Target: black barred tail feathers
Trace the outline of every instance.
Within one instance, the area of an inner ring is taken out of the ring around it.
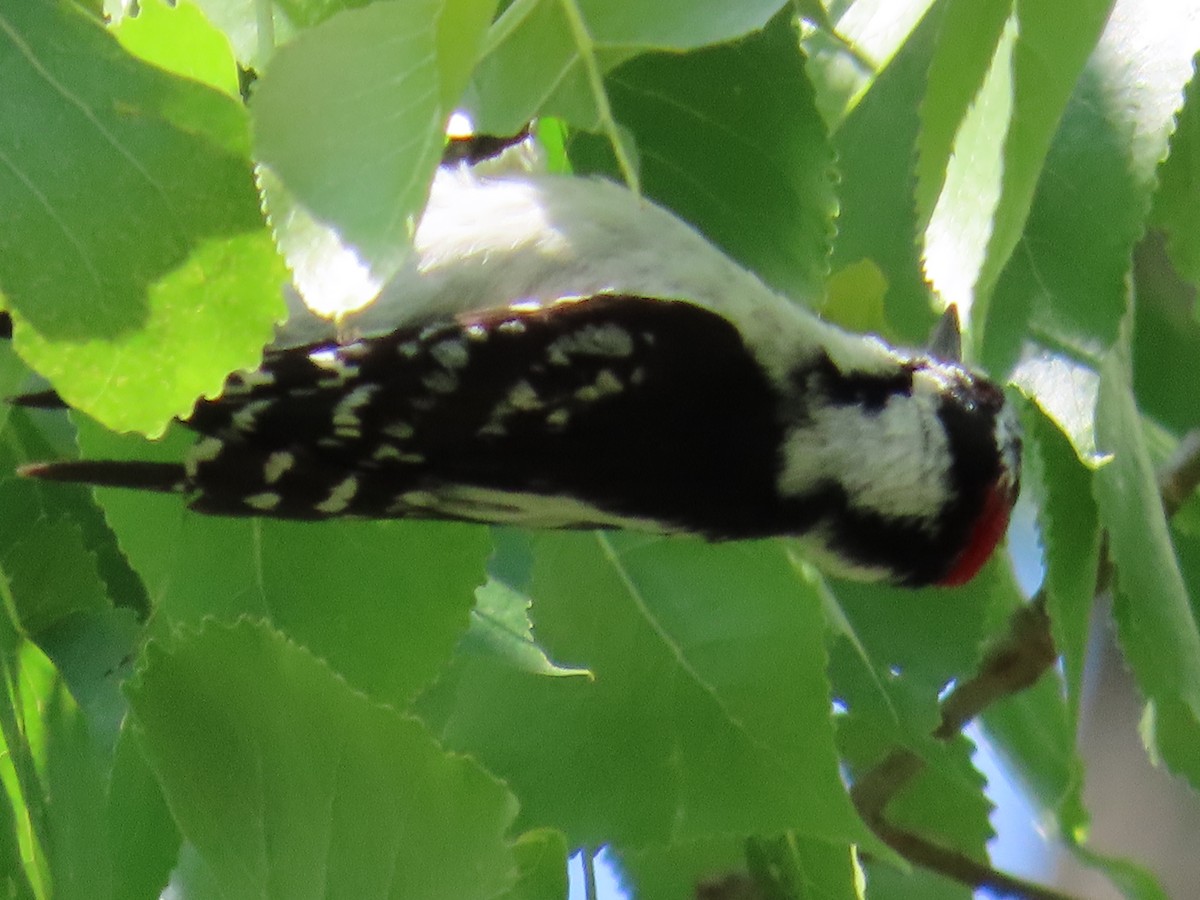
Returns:
[[[94,486],[128,488],[147,491],[180,493],[185,490],[187,483],[185,468],[182,464],[138,461],[107,461],[71,460],[67,461],[32,463],[18,467],[17,474],[21,476],[53,481],[83,483]]]

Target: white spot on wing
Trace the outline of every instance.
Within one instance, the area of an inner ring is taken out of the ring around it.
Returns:
[[[599,372],[594,383],[576,390],[574,395],[577,400],[584,402],[592,402],[608,395],[618,394],[623,390],[623,386],[612,371],[608,369],[604,369]]]
[[[394,507],[399,506],[401,510],[405,506],[410,506],[424,508],[435,507],[437,504],[437,496],[431,492],[425,491],[409,491],[400,495],[397,502]]]
[[[622,358],[630,356],[633,351],[633,339],[627,330],[616,324],[609,323],[602,325],[588,325],[577,331],[559,338],[550,345],[549,350],[551,362],[556,362],[555,353]]]
[[[430,390],[436,393],[446,394],[453,393],[458,387],[458,380],[456,376],[449,372],[443,371],[435,371],[422,377],[422,384]]]
[[[212,437],[206,437],[194,444],[189,457],[196,462],[207,462],[216,459],[224,446],[224,442],[218,438]]]
[[[245,505],[251,508],[263,511],[268,511],[277,507],[281,501],[281,496],[273,492],[265,492],[247,496],[244,500]]]
[[[327,499],[314,505],[314,509],[320,512],[332,515],[342,512],[348,507],[358,490],[358,479],[351,475],[335,486]]]
[[[415,435],[415,430],[412,425],[404,421],[396,420],[381,428],[382,433],[395,439],[403,441],[411,438]]]
[[[354,389],[339,401],[333,410],[332,422],[337,432],[341,434],[341,429],[350,429],[357,432],[361,425],[361,419],[357,410],[369,403],[371,396],[377,389],[374,385],[364,385]]]
[[[238,372],[235,380],[229,386],[226,393],[235,396],[247,393],[256,388],[274,385],[275,377],[270,371],[261,369]]]
[[[448,369],[452,369],[465,367],[469,361],[469,354],[466,344],[458,339],[448,339],[433,346],[430,353],[440,365]]]
[[[335,348],[327,348],[310,352],[308,356],[309,361],[317,368],[323,370],[320,377],[321,383],[329,385],[341,384],[355,373],[357,366],[348,365],[340,356]]]
[[[523,380],[516,383],[510,390],[504,402],[515,410],[531,411],[540,409],[543,404],[535,389],[528,381]]]
[[[200,465],[215,460],[221,453],[225,445],[223,441],[214,437],[205,437],[196,443],[187,454],[184,461],[185,473],[189,479],[195,478]]]
[[[231,418],[231,424],[237,431],[249,432],[255,430],[256,422],[260,414],[271,406],[271,400],[258,400],[246,404],[237,410]]]
[[[269,485],[275,483],[295,464],[295,458],[292,453],[285,451],[276,451],[269,456],[264,466],[264,482]]]

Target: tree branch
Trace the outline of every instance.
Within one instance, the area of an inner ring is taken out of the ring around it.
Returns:
[[[871,823],[876,834],[898,853],[913,864],[938,873],[974,889],[986,889],[999,895],[1030,900],[1074,900],[1070,895],[998,871],[959,852],[945,848],[911,832],[893,827],[884,820]]]
[[[1168,518],[1172,517],[1185,503],[1200,485],[1200,429],[1194,429],[1186,434],[1181,440],[1175,452],[1165,465],[1162,473],[1159,478],[1159,485]]]

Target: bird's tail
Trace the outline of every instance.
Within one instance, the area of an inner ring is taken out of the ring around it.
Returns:
[[[96,486],[128,488],[169,493],[183,492],[186,487],[186,471],[182,464],[157,462],[96,460],[74,460],[66,461],[32,463],[18,467],[17,472],[20,476],[63,482],[79,483]]]
[[[68,406],[55,391],[49,390],[36,392],[17,395],[8,398],[7,402],[14,406],[38,409],[62,409]]]

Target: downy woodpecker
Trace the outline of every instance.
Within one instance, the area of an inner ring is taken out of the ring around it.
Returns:
[[[185,423],[199,438],[179,464],[106,461],[35,463],[24,474],[50,479],[179,492],[192,509],[209,514],[319,520],[348,516],[442,518],[545,528],[621,528],[701,535],[716,541],[792,535],[806,540],[816,557],[843,574],[909,585],[960,584],[974,576],[1002,537],[1018,490],[1020,443],[1015,418],[996,384],[954,362],[892,348],[875,338],[844,333],[768,288],[671,213],[609,181],[553,175],[484,175],[462,166],[441,170],[416,235],[413,258],[368,307],[332,325],[298,304],[257,370],[231,374],[220,397],[200,400]]]

